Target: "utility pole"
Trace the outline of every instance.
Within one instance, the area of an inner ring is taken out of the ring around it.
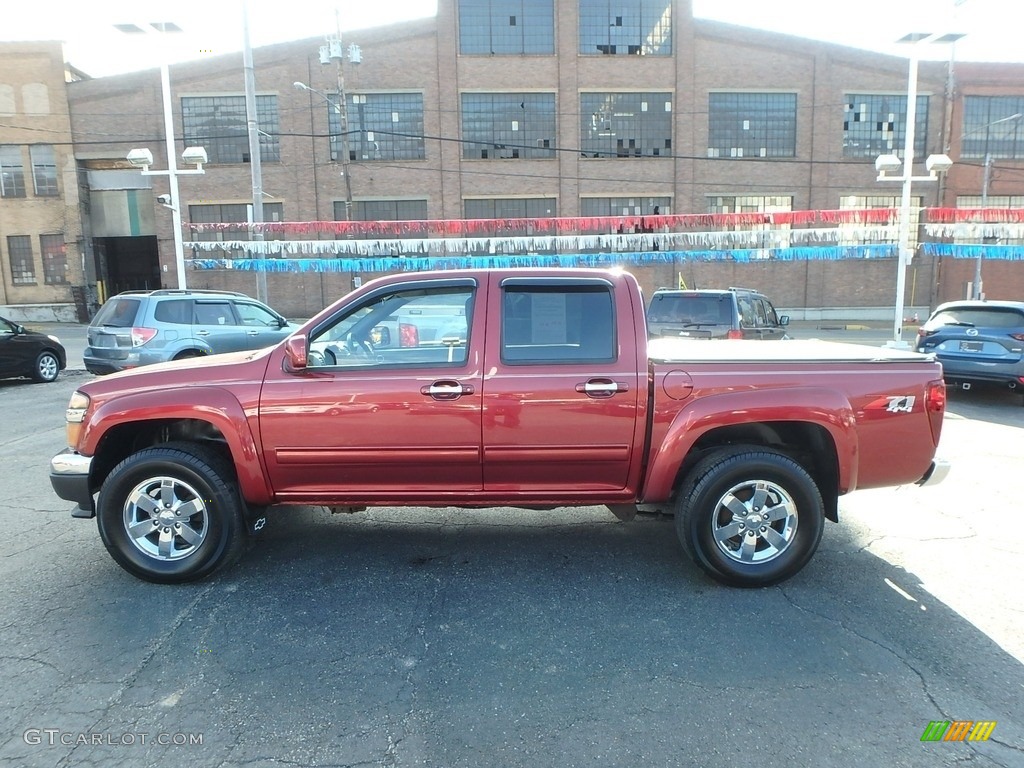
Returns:
[[[340,20],[336,12],[337,33],[336,37],[328,39],[327,44],[320,48],[320,60],[322,65],[332,61],[336,63],[338,100],[336,110],[339,116],[340,135],[339,140],[342,174],[345,187],[345,221],[352,221],[352,186],[350,172],[350,155],[348,135],[349,129],[347,95],[345,90],[344,69],[345,54],[342,42]],[[358,64],[361,60],[360,48],[354,44],[349,46],[348,56],[351,63]]]
[[[242,8],[243,28],[243,58],[247,128],[252,182],[252,215],[249,229],[251,241],[262,243],[264,236],[262,229],[259,225],[264,221],[261,155],[257,118],[254,67],[249,33],[248,0],[243,0]],[[257,300],[268,303],[267,277],[265,267],[266,254],[260,246],[258,252],[259,269],[257,271]]]

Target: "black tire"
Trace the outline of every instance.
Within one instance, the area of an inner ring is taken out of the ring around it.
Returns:
[[[774,450],[750,446],[726,449],[713,453],[698,463],[680,489],[676,512],[676,531],[683,548],[694,562],[716,580],[737,587],[762,587],[783,581],[800,571],[816,551],[824,528],[824,506],[820,492],[811,476],[796,461]]]
[[[203,356],[203,353],[197,350],[184,350],[173,357],[172,360],[181,360],[195,358]]]
[[[139,579],[158,583],[178,583],[197,580],[234,561],[242,552],[246,539],[243,507],[230,465],[212,449],[194,443],[170,443],[138,451],[117,465],[103,483],[97,502],[97,523],[103,543],[116,562]]]
[[[60,371],[60,363],[59,359],[55,353],[48,350],[44,350],[37,357],[32,373],[32,377],[35,381],[43,383],[53,382],[58,378]]]

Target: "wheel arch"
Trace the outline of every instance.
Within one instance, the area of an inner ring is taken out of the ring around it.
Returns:
[[[859,443],[853,409],[842,394],[833,390],[803,387],[765,392],[744,392],[701,398],[679,411],[661,437],[655,436],[643,497],[645,501],[654,502],[672,498],[691,469],[708,453],[727,446],[747,445],[774,449],[798,462],[812,477],[823,495],[827,519],[838,520],[838,496],[856,487]]]
[[[90,488],[97,491],[111,470],[126,457],[145,448],[171,442],[191,442],[206,445],[220,454],[232,468],[242,496],[249,504],[271,504],[272,491],[267,483],[257,448],[240,404],[229,393],[197,393],[197,389],[191,387],[192,402],[169,405],[163,401],[157,408],[142,395],[119,398],[102,405],[92,414],[80,445],[80,451],[93,457],[90,473]]]

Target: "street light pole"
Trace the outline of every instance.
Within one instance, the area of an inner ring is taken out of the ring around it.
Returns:
[[[174,142],[172,104],[169,74],[169,65],[165,55],[161,63],[161,76],[165,139],[168,168],[166,175],[168,176],[170,193],[170,206],[172,213],[172,225],[174,240],[177,288],[186,289],[186,275],[185,271],[179,189],[177,177],[178,173]]]
[[[252,185],[252,215],[249,230],[250,240],[260,242],[265,238],[260,225],[264,220],[261,155],[257,117],[253,57],[249,33],[248,2],[243,0],[242,8],[243,30],[243,56],[246,114]],[[257,299],[265,303],[268,301],[267,276],[265,268],[266,255],[263,248],[258,248],[258,258],[261,268],[257,270],[256,283]]]

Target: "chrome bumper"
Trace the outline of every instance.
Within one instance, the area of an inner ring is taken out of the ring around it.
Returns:
[[[928,470],[915,484],[922,486],[934,485],[943,481],[948,474],[951,467],[950,462],[940,459],[934,459]]]
[[[68,448],[51,459],[50,468],[50,480],[55,493],[64,500],[75,502],[77,506],[72,510],[72,516],[76,517],[91,518],[95,516],[95,508],[90,487],[90,474],[92,458],[77,453]]]

